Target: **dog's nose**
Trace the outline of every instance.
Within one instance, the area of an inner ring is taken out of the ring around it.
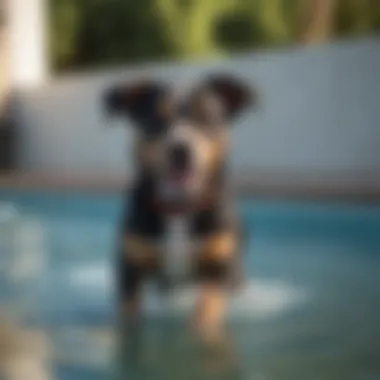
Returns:
[[[174,145],[169,149],[169,159],[171,166],[177,169],[183,170],[188,168],[190,164],[190,150],[188,146],[186,144],[182,143],[178,143]]]

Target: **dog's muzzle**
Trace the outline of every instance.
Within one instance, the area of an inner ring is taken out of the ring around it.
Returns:
[[[168,181],[173,187],[178,188],[185,188],[191,184],[194,174],[193,166],[192,161],[192,156],[190,147],[184,143],[177,143],[169,147],[168,152],[167,161],[168,159],[167,171],[166,176]]]

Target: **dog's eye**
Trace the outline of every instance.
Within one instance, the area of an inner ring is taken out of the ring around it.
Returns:
[[[195,115],[193,120],[200,130],[207,134],[211,135],[215,133],[219,130],[219,127],[222,123],[222,119],[220,115],[215,113],[211,112],[207,109],[203,109]]]
[[[220,103],[215,98],[207,94],[198,97],[194,102],[192,108],[192,116],[195,121],[200,124],[207,126],[218,124],[222,121],[222,111]]]
[[[164,121],[159,120],[155,120],[154,122],[145,128],[145,136],[148,138],[153,140],[161,137],[167,132],[168,128],[168,123]]]
[[[173,102],[171,98],[165,97],[157,104],[157,116],[161,119],[166,119],[170,118],[173,113],[175,108],[175,104]]]

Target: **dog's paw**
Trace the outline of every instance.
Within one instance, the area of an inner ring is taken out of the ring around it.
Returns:
[[[215,347],[219,347],[223,346],[226,339],[226,334],[222,326],[220,326],[205,324],[194,319],[191,323],[190,328],[194,337],[203,345],[210,348]]]

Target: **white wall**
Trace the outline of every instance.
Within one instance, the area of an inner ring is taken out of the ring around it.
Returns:
[[[298,172],[345,171],[368,172],[374,175],[380,173],[380,74],[380,39],[301,50],[296,50],[273,53],[262,53],[214,63],[191,65],[150,67],[139,70],[175,80],[191,80],[206,70],[223,69],[239,75],[251,84],[256,84],[261,94],[262,107],[257,114],[248,114],[234,130],[235,143],[232,163],[237,168]],[[107,170],[111,173],[122,173],[129,169],[128,147],[131,140],[130,129],[122,127],[122,123],[107,123],[102,112],[100,100],[103,89],[116,80],[136,78],[137,70],[125,70],[116,72],[66,78],[58,80],[42,89],[22,93],[18,116],[21,123],[20,136],[19,165],[25,169],[61,170],[72,171],[85,169],[96,170]]]

